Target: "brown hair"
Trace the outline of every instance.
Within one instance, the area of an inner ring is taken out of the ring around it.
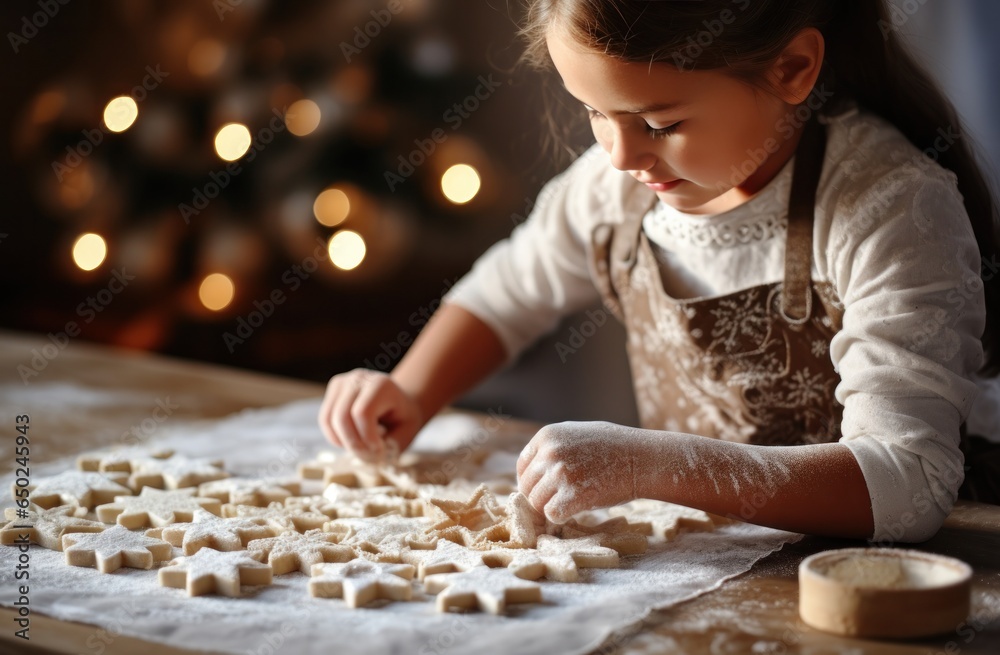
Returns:
[[[836,115],[849,100],[893,123],[915,146],[955,173],[980,250],[988,319],[982,340],[986,356],[983,374],[1000,373],[1000,272],[996,271],[1000,254],[1000,210],[993,192],[975,157],[973,144],[961,137],[944,150],[935,144],[944,128],[966,136],[955,108],[932,78],[905,48],[897,34],[885,0],[527,0],[527,16],[522,32],[528,43],[522,60],[539,69],[550,69],[545,37],[552,24],[566,31],[578,43],[627,62],[669,62],[684,70],[726,69],[730,75],[767,90],[765,72],[796,34],[806,27],[819,28],[826,42],[825,59],[816,85],[833,95],[818,113]]]

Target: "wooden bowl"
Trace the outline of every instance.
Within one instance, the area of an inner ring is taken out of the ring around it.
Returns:
[[[799,566],[800,601],[799,607],[801,619],[811,627],[830,633],[855,637],[890,638],[913,638],[953,632],[966,618],[970,607],[972,570],[966,563],[953,558],[911,550],[867,548],[852,548],[826,551],[807,557]]]

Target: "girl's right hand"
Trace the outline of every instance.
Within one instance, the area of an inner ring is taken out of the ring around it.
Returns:
[[[386,373],[364,369],[356,369],[332,377],[328,384],[318,417],[319,426],[328,440],[366,461],[382,461],[387,451],[385,440],[395,442],[390,448],[399,453],[410,444],[423,424],[422,410],[414,398],[405,391]]]

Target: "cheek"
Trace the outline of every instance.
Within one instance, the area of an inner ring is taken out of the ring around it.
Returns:
[[[605,121],[591,121],[591,128],[596,140],[609,153],[612,149],[614,141],[613,130]]]

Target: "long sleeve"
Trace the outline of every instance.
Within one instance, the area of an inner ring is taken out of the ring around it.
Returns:
[[[609,206],[608,191],[613,175],[599,146],[595,146],[583,154],[564,172],[545,185],[526,221],[515,228],[510,237],[495,244],[480,257],[469,272],[445,296],[443,301],[458,304],[488,324],[497,334],[506,348],[509,363],[515,359],[535,340],[556,328],[562,317],[598,301],[599,296],[588,269],[589,231],[594,215],[600,215],[601,208]]]
[[[919,159],[915,159],[861,182],[855,173],[853,191],[842,194],[835,207],[826,251],[831,275],[845,306],[843,328],[831,342],[831,357],[842,378],[835,394],[845,408],[841,443],[853,452],[868,484],[875,522],[874,542],[922,541],[936,533],[952,507],[963,477],[959,430],[978,393],[973,377],[982,364],[981,336],[986,322],[978,247],[952,173]]]

